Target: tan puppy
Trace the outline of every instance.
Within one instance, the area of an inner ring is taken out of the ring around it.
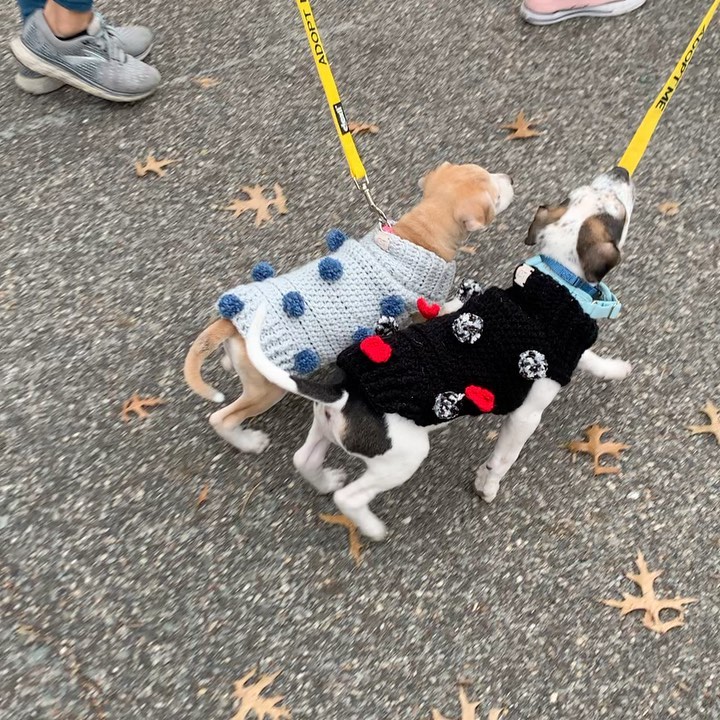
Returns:
[[[446,162],[427,174],[420,184],[424,192],[421,202],[398,220],[391,230],[400,242],[407,242],[425,249],[448,263],[453,261],[460,246],[471,232],[483,229],[502,211],[508,207],[514,197],[511,178],[503,174],[492,174],[477,165],[453,165]],[[224,343],[229,363],[241,379],[243,391],[239,399],[210,415],[210,423],[220,436],[243,452],[262,452],[270,441],[264,433],[241,428],[242,422],[264,412],[280,400],[285,392],[258,372],[248,358],[245,339],[232,319],[218,319],[202,332],[193,343],[186,357],[184,368],[185,379],[192,390],[208,400],[222,403],[224,396],[204,382],[201,376],[201,367],[206,357]],[[378,309],[369,317],[339,318],[335,321],[349,326],[336,328],[350,345],[353,330],[359,326],[373,326],[381,313]],[[323,362],[332,362],[333,358],[319,358]],[[337,292],[343,292],[339,282]]]

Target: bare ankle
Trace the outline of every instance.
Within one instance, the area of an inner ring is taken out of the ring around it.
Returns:
[[[75,12],[62,7],[52,0],[48,0],[44,9],[44,16],[50,28],[55,35],[60,38],[73,36],[85,31],[91,23],[93,16],[93,11],[81,12]]]

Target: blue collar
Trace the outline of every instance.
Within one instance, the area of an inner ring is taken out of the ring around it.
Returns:
[[[545,255],[537,255],[525,261],[525,265],[535,268],[551,277],[562,286],[566,288],[588,316],[594,319],[616,319],[620,313],[622,306],[616,297],[603,282],[593,285],[579,277],[559,262]]]

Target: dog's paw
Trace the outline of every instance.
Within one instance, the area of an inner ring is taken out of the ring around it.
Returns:
[[[628,362],[618,359],[606,360],[606,365],[603,374],[604,379],[611,380],[622,380],[629,376],[632,370],[632,365]]]
[[[262,431],[236,428],[230,431],[225,431],[220,433],[223,438],[239,451],[248,453],[259,454],[266,450],[270,443],[270,439],[268,435]]]
[[[482,466],[477,471],[474,485],[476,493],[482,497],[485,502],[490,503],[496,498],[499,488],[499,481],[490,478],[490,471],[486,466]]]
[[[387,536],[387,527],[380,519],[373,515],[373,516],[365,519],[358,527],[360,533],[375,542],[381,542],[385,540]]]
[[[346,476],[346,472],[341,469],[326,468],[322,472],[318,477],[309,480],[315,489],[322,494],[326,494],[334,492],[343,486]]]

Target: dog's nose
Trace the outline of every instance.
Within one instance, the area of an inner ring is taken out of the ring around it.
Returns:
[[[625,182],[630,182],[630,175],[629,171],[625,168],[620,166],[615,166],[608,174],[611,178]]]

